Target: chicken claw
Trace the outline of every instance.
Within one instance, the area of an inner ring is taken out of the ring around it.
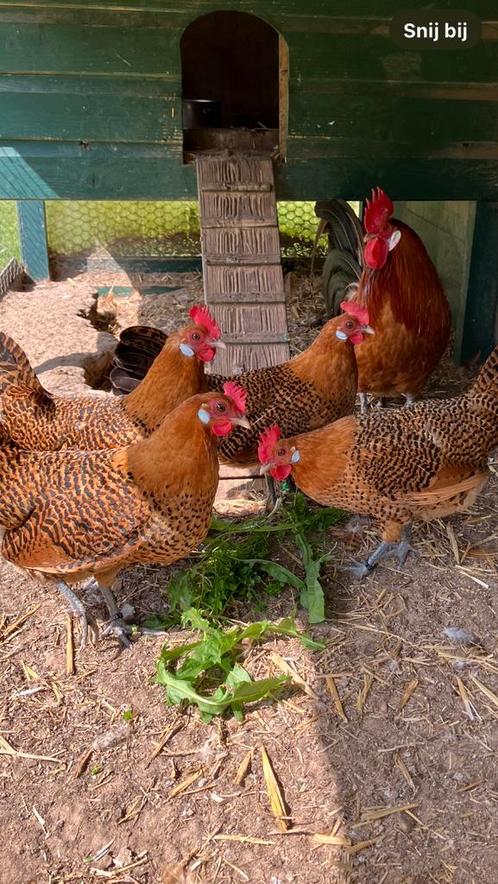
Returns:
[[[403,538],[398,542],[391,542],[383,541],[365,561],[354,565],[349,569],[355,577],[361,580],[370,574],[382,559],[392,554],[396,556],[401,567],[405,564],[407,557],[410,552],[416,552],[409,542],[411,533],[411,527],[406,527],[404,533]]]
[[[87,642],[88,636],[88,632],[89,626],[92,631],[95,639],[98,639],[98,628],[95,620],[92,614],[86,610],[82,602],[68,585],[62,581],[56,581],[55,585],[59,591],[63,594],[70,607],[72,613],[79,618],[81,633],[80,651],[84,648]]]
[[[115,599],[111,590],[101,584],[96,580],[91,581],[100,592],[108,610],[110,621],[103,631],[103,635],[114,635],[118,638],[120,642],[125,648],[129,648],[132,644],[129,635],[129,628],[125,623],[117,607]]]

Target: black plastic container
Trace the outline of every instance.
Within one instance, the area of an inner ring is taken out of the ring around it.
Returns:
[[[216,128],[220,127],[221,123],[221,101],[217,100],[203,99],[183,99],[183,129]]]

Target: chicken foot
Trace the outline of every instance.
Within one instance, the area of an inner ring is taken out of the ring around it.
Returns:
[[[389,555],[395,555],[398,560],[400,566],[403,566],[410,552],[416,552],[410,544],[411,532],[411,525],[405,526],[401,540],[397,542],[387,541],[382,541],[369,557],[363,562],[353,565],[350,569],[353,575],[361,579],[369,575],[380,562]]]
[[[110,622],[103,631],[103,635],[107,635],[112,634],[117,636],[122,645],[126,648],[130,647],[132,643],[128,635],[129,629],[124,622],[118,608],[112,591],[100,583],[93,577],[87,584],[87,588],[98,589],[103,599],[108,611]]]
[[[82,602],[69,586],[64,582],[59,580],[55,582],[55,586],[64,596],[69,605],[72,613],[79,619],[81,632],[80,650],[84,648],[87,642],[88,636],[88,629],[91,629],[96,639],[98,638],[98,628],[95,620],[92,614],[86,610]]]

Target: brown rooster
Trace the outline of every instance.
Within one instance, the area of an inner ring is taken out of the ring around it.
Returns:
[[[235,384],[227,383],[223,393],[201,393],[181,403],[148,438],[117,450],[86,452],[75,451],[42,452],[0,449],[0,526],[3,533],[2,554],[5,559],[35,576],[51,579],[66,597],[82,625],[82,641],[86,640],[89,618],[81,602],[67,584],[91,577],[98,583],[113,619],[117,611],[110,588],[120,570],[136,563],[156,563],[167,565],[183,557],[200,543],[208,531],[218,479],[217,439],[230,433],[234,426],[249,426],[245,415],[245,392]],[[126,642],[122,625],[117,622],[118,634]]]
[[[414,518],[427,521],[461,511],[473,503],[488,479],[487,456],[498,443],[498,347],[495,347],[474,383],[464,395],[446,400],[429,400],[417,403],[408,409],[383,410],[357,418],[350,416],[310,433],[282,440],[279,427],[271,427],[262,435],[258,452],[263,471],[280,481],[291,473],[295,483],[306,495],[323,505],[335,506],[377,519],[382,532],[382,543],[355,572],[364,577],[387,553],[396,552],[402,564],[409,549],[405,530]]]
[[[373,334],[367,310],[349,302],[343,306],[348,312],[327,322],[311,345],[302,353],[281,365],[253,370],[233,377],[247,390],[247,408],[252,430],[238,429],[219,444],[220,456],[223,460],[240,462],[254,459],[260,430],[272,422],[278,422],[286,435],[306,431],[323,425],[353,411],[357,387],[357,373],[354,346],[359,354],[365,335]],[[221,390],[227,378],[217,375],[208,375],[207,380],[209,390]],[[127,345],[136,346],[141,336],[138,327],[133,335],[127,334]]]
[[[7,335],[0,333],[0,383],[1,411],[0,432],[3,439],[8,439],[20,448],[36,450],[55,450],[73,448],[90,450],[119,447],[142,439],[158,427],[166,415],[185,399],[205,389],[204,364],[212,361],[218,347],[225,347],[220,338],[220,331],[205,306],[195,306],[189,311],[192,324],[169,336],[143,380],[127,398],[73,397],[53,396],[42,387],[22,349]]]
[[[403,394],[409,405],[426,385],[427,379],[438,363],[448,344],[451,322],[449,306],[436,270],[420,238],[407,224],[392,218],[394,207],[388,196],[378,187],[367,202],[364,218],[365,237],[361,236],[361,226],[348,204],[338,200],[317,203],[315,212],[327,221],[320,227],[328,229],[331,250],[325,264],[323,277],[328,308],[333,313],[338,313],[340,300],[350,300],[366,308],[376,335],[361,348],[357,348],[358,388],[363,410],[367,409],[367,394],[382,396]]]

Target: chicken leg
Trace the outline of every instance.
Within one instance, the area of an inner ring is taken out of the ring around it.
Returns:
[[[373,552],[365,561],[354,565],[350,569],[354,576],[362,579],[370,574],[378,564],[378,563],[391,554],[396,556],[400,566],[403,566],[409,553],[415,551],[410,543],[411,533],[411,525],[407,525],[404,529],[402,538],[398,542],[386,541],[382,541],[378,547]]]
[[[110,621],[103,633],[105,635],[112,634],[117,636],[122,645],[126,648],[130,647],[132,643],[128,634],[129,631],[122,618],[113,594],[111,590],[97,581],[94,577],[87,584],[88,588],[96,589],[100,592],[108,611]]]
[[[93,615],[88,612],[82,602],[69,586],[64,582],[59,580],[55,582],[56,587],[64,596],[69,605],[72,613],[79,619],[81,631],[81,635],[80,650],[84,648],[87,642],[89,626],[93,632],[97,640],[98,636],[98,628]]]

